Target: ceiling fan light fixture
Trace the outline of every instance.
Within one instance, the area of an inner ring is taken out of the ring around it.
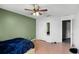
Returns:
[[[39,16],[39,12],[36,12],[36,16]]]
[[[33,15],[35,16],[39,16],[40,15],[39,12],[34,12]]]
[[[34,16],[37,14],[33,13]]]
[[[41,9],[39,5],[35,4],[33,4],[33,9],[26,9],[28,8],[24,9],[32,12],[31,15],[37,16],[42,15],[42,11],[43,12],[49,11],[46,9]]]

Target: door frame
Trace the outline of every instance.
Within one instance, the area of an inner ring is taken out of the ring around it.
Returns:
[[[72,39],[72,19],[67,19],[70,20],[70,24],[71,22],[70,26],[71,30],[70,28],[71,31],[70,38],[70,46],[72,47],[73,42]],[[65,21],[67,20],[62,20],[62,22]],[[62,33],[62,35],[63,35],[63,34]],[[63,39],[63,38],[62,37],[62,39]]]

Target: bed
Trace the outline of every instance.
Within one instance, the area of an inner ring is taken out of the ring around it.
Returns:
[[[30,40],[23,38],[12,38],[14,39],[10,39],[5,41],[0,41],[0,54],[23,54],[30,53],[28,54],[33,53],[34,53],[34,47],[35,47],[33,42]],[[33,51],[33,52],[32,53],[32,51]]]
[[[31,49],[24,53],[25,54],[35,54],[35,49],[33,49],[35,48]]]

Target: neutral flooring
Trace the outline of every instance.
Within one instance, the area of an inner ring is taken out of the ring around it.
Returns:
[[[49,43],[45,41],[41,40],[36,40],[34,41],[35,47],[35,53],[38,54],[70,54],[69,50],[70,46],[68,43],[55,43],[57,44],[53,43]]]

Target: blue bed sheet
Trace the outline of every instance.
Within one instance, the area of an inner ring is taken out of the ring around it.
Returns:
[[[23,38],[15,38],[8,40],[4,41],[0,41],[0,54],[23,54],[29,50],[29,49],[34,48],[34,46],[33,42],[27,39]]]

